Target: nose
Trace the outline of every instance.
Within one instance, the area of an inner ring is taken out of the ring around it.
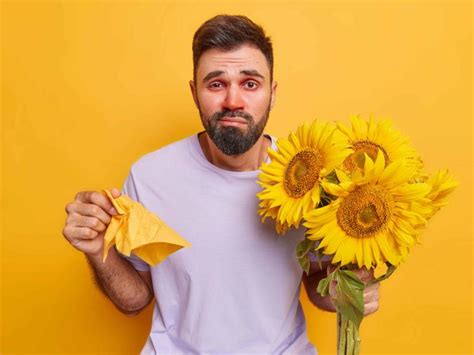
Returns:
[[[242,94],[238,85],[229,85],[224,102],[223,103],[223,109],[234,110],[243,110],[244,108],[244,103],[243,99]]]

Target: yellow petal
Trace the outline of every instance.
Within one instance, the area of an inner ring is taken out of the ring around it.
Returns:
[[[425,183],[413,183],[409,184],[405,184],[393,190],[393,195],[397,197],[397,200],[402,201],[411,201],[415,199],[418,199],[425,196],[430,190],[429,184]]]
[[[328,182],[329,181],[323,181],[321,184],[325,191],[330,194],[334,196],[342,197],[347,195],[348,192],[340,186],[336,184]]]
[[[377,242],[380,248],[380,250],[384,258],[389,262],[394,265],[398,265],[399,260],[398,259],[396,255],[393,251],[387,239],[387,238],[386,234],[381,233],[377,235],[376,235],[375,239]]]
[[[385,167],[385,160],[383,152],[379,149],[377,153],[377,156],[374,165],[374,175],[376,176],[380,176],[382,173]]]
[[[358,266],[360,268],[364,265],[363,252],[363,240],[360,238],[359,238],[355,240],[355,253]]]
[[[341,231],[337,231],[337,232],[333,234],[331,239],[331,243],[329,243],[325,251],[329,254],[334,254],[340,246],[344,239],[349,238]]]
[[[352,130],[342,123],[341,122],[337,122],[337,127],[340,132],[347,137],[350,141],[354,141],[355,139],[355,137]]]
[[[413,237],[399,229],[399,228],[396,227],[391,230],[391,231],[395,238],[396,239],[398,240],[400,244],[411,247],[415,245],[415,240]]]
[[[362,240],[363,252],[364,265],[365,265],[367,269],[371,268],[372,264],[372,255],[370,239],[369,241],[367,238],[363,238]]]
[[[370,241],[371,247],[371,248],[375,262],[378,264],[380,264],[381,260],[380,249],[378,244],[375,239],[376,238],[371,238],[367,240]]]

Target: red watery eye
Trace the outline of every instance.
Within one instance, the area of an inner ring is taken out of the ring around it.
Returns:
[[[244,84],[250,89],[254,89],[258,87],[258,83],[252,80],[248,81]]]
[[[214,82],[208,85],[210,86],[207,87],[212,88],[218,88],[222,86],[222,83],[218,82]]]

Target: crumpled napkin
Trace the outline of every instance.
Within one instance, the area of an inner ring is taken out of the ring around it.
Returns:
[[[127,256],[132,252],[150,265],[153,266],[164,260],[172,253],[182,248],[192,246],[189,242],[182,238],[159,218],[139,203],[124,195],[114,198],[108,190],[101,190],[110,200],[118,213],[118,215],[113,216],[104,236],[104,244],[103,261],[105,262],[110,248],[114,243],[118,251]]]

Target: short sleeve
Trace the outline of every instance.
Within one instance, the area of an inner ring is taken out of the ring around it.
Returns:
[[[124,182],[122,187],[121,194],[124,194],[128,196],[133,200],[139,202],[139,198],[138,196],[137,189],[132,170],[130,170]]]
[[[138,196],[137,189],[131,169],[128,175],[125,180],[120,193],[126,195],[135,201],[140,202]],[[135,269],[139,271],[150,271],[150,266],[132,252],[130,256],[127,256],[117,251],[117,248],[116,250],[120,256],[130,262]],[[114,247],[115,249],[115,244]]]

